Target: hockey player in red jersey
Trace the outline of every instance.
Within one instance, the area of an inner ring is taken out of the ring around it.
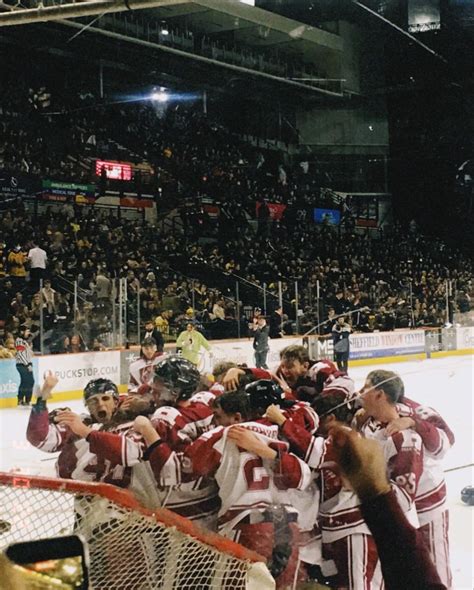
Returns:
[[[129,371],[130,371],[128,390],[129,393],[137,393],[142,394],[147,393],[150,389],[154,374],[154,367],[158,362],[163,353],[157,351],[157,345],[154,339],[150,337],[144,339],[141,344],[140,355],[138,359],[131,363]]]
[[[368,377],[361,393],[361,401],[365,411],[357,417],[358,430],[364,437],[377,440],[383,451],[392,488],[397,497],[397,501],[411,524],[418,527],[414,503],[423,467],[423,445],[420,436],[413,430],[387,435],[385,428],[390,421],[399,417],[397,411],[396,404],[403,390],[402,381],[375,379],[371,381]],[[354,589],[381,588],[383,584],[376,546],[374,541],[360,511],[360,502],[356,494],[342,480],[342,487],[338,494],[322,503],[320,510],[320,522],[323,534],[323,544],[327,556],[334,558],[338,571],[338,587]]]
[[[355,392],[355,386],[353,381],[346,373],[339,371],[336,365],[328,359],[318,360],[310,360],[306,347],[299,345],[289,345],[280,352],[280,364],[274,375],[266,370],[242,367],[231,367],[222,379],[222,383],[227,391],[237,389],[239,385],[239,380],[242,376],[250,374],[256,379],[272,379],[279,383],[283,390],[287,399],[299,400],[310,402],[324,390],[338,390]]]
[[[288,395],[292,395],[297,399],[311,402],[324,391],[337,390],[355,392],[354,381],[345,373],[339,370],[333,362],[327,359],[314,361],[310,360],[306,348],[299,345],[290,345],[280,352],[281,362],[276,374],[284,388],[288,389]]]
[[[149,416],[161,438],[167,441],[175,450],[179,450],[182,446],[196,439],[203,433],[213,428],[213,413],[211,405],[216,396],[208,391],[200,391],[201,375],[194,364],[178,355],[170,355],[159,361],[155,367],[151,393],[155,410],[153,414]]]
[[[331,430],[334,457],[342,471],[361,500],[361,510],[375,540],[383,572],[385,589],[390,590],[446,590],[446,586],[440,581],[420,531],[409,524],[400,508],[387,478],[385,459],[380,445],[375,441],[362,438],[350,429],[336,424]]]
[[[154,374],[149,397],[155,410],[146,417],[135,421],[135,428],[141,433],[144,425],[152,425],[151,430],[155,432],[158,439],[165,442],[172,451],[180,452],[191,442],[214,427],[212,405],[215,395],[207,391],[200,391],[201,375],[194,364],[178,355],[170,355],[162,358],[154,367]],[[180,480],[178,486],[173,473],[171,477],[164,471],[153,474],[156,484],[152,493],[155,499],[154,505],[165,507],[212,530],[216,529],[219,504],[215,482],[208,478],[194,479],[190,481]],[[141,465],[143,470],[147,470],[151,473],[147,462]],[[174,466],[170,464],[169,468],[173,471]],[[146,456],[150,453],[148,448]]]
[[[84,402],[91,415],[79,415],[65,408],[48,413],[46,402],[57,383],[57,378],[50,373],[46,377],[38,398],[32,409],[27,429],[27,438],[30,443],[41,450],[51,453],[59,452],[56,466],[58,477],[86,481],[100,481],[127,488],[133,488],[132,466],[140,461],[144,447],[141,436],[133,430],[133,421],[125,421],[119,414],[119,396],[117,386],[108,379],[96,379],[89,382],[84,390]],[[118,434],[123,436],[114,438]],[[103,452],[104,447],[108,452]]]
[[[268,425],[274,423],[279,425],[285,422],[293,427],[293,432],[299,433],[301,437],[295,436],[299,443],[302,437],[308,445],[307,440],[315,440],[313,435],[319,430],[319,417],[313,408],[306,402],[286,400],[282,388],[274,381],[260,380],[247,385],[245,389],[252,405],[256,408],[258,416],[263,416],[257,420]],[[292,504],[298,511],[299,541],[299,559],[305,564],[313,579],[320,579],[320,573],[317,568],[321,566],[322,561],[321,544],[321,535],[317,521],[320,495],[318,481],[319,474],[313,469],[310,484],[303,490],[290,489],[288,493]],[[304,455],[299,454],[300,446],[292,444],[291,437],[287,438],[283,428],[279,428],[279,438],[289,443],[291,451],[304,460]],[[279,420],[270,420],[272,409],[278,413]]]
[[[270,407],[265,415],[280,426],[281,433],[290,441],[292,450],[307,461],[310,467],[321,472],[321,503],[319,521],[322,530],[323,550],[326,559],[333,559],[337,567],[337,576],[335,584],[336,588],[380,588],[382,583],[381,572],[375,544],[360,512],[360,503],[357,496],[340,477],[337,467],[334,463],[331,438],[325,438],[328,429],[335,419],[347,424],[352,421],[356,408],[357,395],[351,385],[348,389],[340,388],[323,388],[321,394],[313,398],[313,406],[319,416],[321,423],[318,434],[323,436],[310,436],[290,420],[284,418],[278,408]],[[391,446],[386,455],[391,461],[392,477],[396,478],[407,467],[403,461],[409,456],[403,452],[396,457],[395,446]],[[411,498],[393,482],[392,485],[405,512],[411,513],[411,518],[416,517]],[[410,456],[414,465],[420,465],[418,453],[414,452]],[[354,556],[348,560],[348,555]]]
[[[221,504],[219,512],[219,532],[262,554],[270,559],[269,567],[276,578],[278,588],[291,588],[295,578],[298,563],[297,528],[297,513],[292,506],[288,493],[289,488],[303,489],[311,481],[308,467],[295,456],[288,453],[288,444],[278,440],[278,427],[251,420],[254,416],[246,392],[239,391],[224,394],[215,400],[215,419],[219,426],[200,437],[185,449],[183,457],[179,457],[159,436],[149,425],[142,430],[147,443],[151,443],[146,455],[149,459],[154,471],[165,477],[176,477],[178,484],[187,477],[214,477],[218,485]]]
[[[423,469],[418,484],[415,500],[415,504],[420,526],[420,531],[424,538],[434,564],[441,580],[449,590],[452,586],[452,578],[449,554],[449,513],[446,503],[446,485],[442,463],[442,459],[454,443],[454,435],[442,417],[433,409],[419,404],[405,397],[403,390],[402,394],[396,405],[398,416],[389,422],[386,428],[387,435],[393,436],[400,432],[415,431],[421,437],[423,444]],[[392,379],[401,381],[399,376],[395,372],[378,370],[371,373],[367,376],[367,381],[374,385],[379,381]]]
[[[348,572],[347,561],[341,553],[341,559],[334,555],[334,545],[326,538],[330,531],[322,530],[322,535],[319,525],[321,516],[319,512],[320,500],[323,506],[330,500],[335,505],[342,489],[342,483],[336,466],[333,460],[331,438],[327,436],[329,427],[336,421],[347,424],[351,422],[355,413],[357,396],[353,389],[352,383],[347,382],[348,388],[327,389],[313,399],[313,408],[319,416],[319,427],[314,435],[310,434],[291,418],[285,415],[277,405],[270,406],[266,412],[266,418],[279,426],[280,435],[290,442],[290,450],[306,462],[315,475],[318,486],[318,492],[314,494],[313,505],[318,515],[311,537],[311,543],[302,555],[306,563],[317,567],[310,568],[313,577],[321,581],[326,578],[338,588],[344,588],[349,577]],[[366,561],[356,563],[351,573],[353,580],[363,578],[356,568],[360,565],[362,570],[368,562],[369,554]],[[371,588],[371,572],[373,568],[369,567],[367,573],[367,587]],[[323,557],[322,545],[323,535],[326,542]],[[357,509],[357,503],[354,498],[353,510]],[[338,567],[338,571],[333,559],[334,557]],[[322,523],[325,524],[323,513]],[[338,572],[338,578],[334,577]]]

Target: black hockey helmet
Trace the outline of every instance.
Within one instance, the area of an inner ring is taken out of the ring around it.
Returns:
[[[272,404],[288,407],[294,403],[284,399],[284,392],[278,383],[272,380],[261,379],[256,381],[252,382],[245,386],[245,391],[248,396],[251,409],[263,413]]]
[[[105,394],[109,394],[113,396],[115,400],[119,400],[119,394],[117,386],[112,381],[108,379],[99,378],[89,381],[83,391],[84,402],[87,402],[89,398],[95,395]]]
[[[186,359],[178,355],[171,355],[166,357],[155,365],[154,370],[154,381],[163,384],[172,394],[176,400],[180,400],[189,399],[196,390],[200,381],[201,376],[196,366]]]

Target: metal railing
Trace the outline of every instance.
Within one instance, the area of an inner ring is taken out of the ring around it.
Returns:
[[[315,293],[310,298],[307,284],[301,281],[288,279],[259,284],[239,275],[217,269],[202,260],[202,265],[190,265],[186,274],[174,266],[164,266],[156,259],[152,259],[152,268],[158,280],[156,297],[135,279],[106,277],[88,289],[83,277],[76,281],[64,276],[53,277],[51,286],[41,279],[37,293],[26,285],[24,291],[32,296],[31,313],[32,332],[36,333],[34,344],[35,351],[45,354],[127,347],[141,343],[145,321],[154,321],[163,310],[171,310],[170,332],[164,339],[172,342],[188,321],[194,321],[209,339],[238,338],[249,337],[248,325],[258,308],[260,313],[267,316],[279,307],[283,308],[282,331],[288,335],[318,335],[330,333],[331,327],[339,316],[333,313],[328,315],[328,303],[322,296],[318,280]],[[342,313],[357,331],[374,331],[401,328],[442,327],[438,324],[417,321],[408,289],[404,323],[394,314],[389,328],[385,317],[375,318],[379,313],[374,301],[369,305],[346,310]],[[446,281],[445,321],[441,322],[447,330],[452,326],[474,326],[473,313],[453,313],[455,292],[450,283]],[[213,304],[222,301],[225,315],[214,313]],[[173,282],[181,283],[178,289],[168,289]],[[198,282],[206,289],[198,290]],[[210,276],[213,287],[209,288]]]

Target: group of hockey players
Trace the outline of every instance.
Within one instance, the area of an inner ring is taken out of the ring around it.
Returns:
[[[408,521],[419,529],[443,587],[451,589],[448,540],[448,515],[442,459],[455,440],[452,433],[438,412],[407,398],[401,378],[390,370],[371,370],[360,393],[356,390],[353,380],[328,360],[311,361],[304,346],[292,345],[281,350],[279,367],[274,373],[229,362],[216,364],[212,377],[199,374],[195,365],[178,355],[157,353],[152,341],[145,341],[141,358],[132,365],[128,393],[120,396],[117,385],[106,379],[94,379],[84,388],[84,401],[88,414],[79,415],[66,408],[48,411],[47,403],[58,380],[52,373],[47,374],[32,409],[27,430],[28,442],[48,453],[58,452],[57,476],[88,482],[103,482],[126,488],[147,508],[165,507],[264,556],[278,588],[294,588],[312,578],[337,589],[384,589],[383,564],[363,512],[360,499],[339,467],[333,433],[334,426],[349,428],[359,437],[375,440],[383,451],[390,488]]]

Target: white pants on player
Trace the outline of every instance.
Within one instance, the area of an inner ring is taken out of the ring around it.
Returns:
[[[450,566],[449,547],[449,511],[447,510],[438,514],[428,523],[419,528],[442,583],[445,585],[448,590],[452,589],[452,575]]]
[[[337,570],[337,581],[336,588],[346,590],[384,590],[384,585],[383,578],[379,559],[375,542],[371,535],[357,533],[340,539],[329,544],[323,544],[323,554],[325,558],[334,560]]]

